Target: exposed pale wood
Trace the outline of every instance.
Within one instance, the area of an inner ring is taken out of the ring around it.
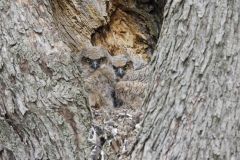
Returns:
[[[197,1],[187,0],[168,0],[165,7],[163,24],[155,52],[151,64],[151,80],[144,105],[146,109],[144,121],[136,143],[130,156],[132,160],[145,159],[240,159],[239,105],[240,89],[240,71],[239,67],[240,53],[239,39],[240,35],[239,19],[240,11],[240,1],[214,0]],[[96,28],[109,22],[106,1],[49,0],[38,1],[32,0],[0,0],[0,159],[86,159],[91,152],[87,141],[88,132],[91,122],[91,117],[77,63],[72,60],[73,50],[79,50],[82,46],[91,45],[91,36]],[[162,7],[162,1],[155,1]]]

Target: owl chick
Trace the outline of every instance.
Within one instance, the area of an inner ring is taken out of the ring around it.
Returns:
[[[115,89],[117,99],[121,100],[124,105],[131,108],[135,110],[136,109],[142,106],[143,102],[144,99],[146,94],[146,90],[147,84],[142,82],[136,81],[120,81],[116,84]]]
[[[87,47],[82,49],[80,53],[80,57],[78,61],[80,62],[80,67],[82,71],[82,75],[84,76],[88,76],[92,73],[94,72],[103,65],[109,65],[109,59],[110,55],[107,50],[102,47],[96,46],[90,46],[92,47]]]
[[[112,96],[111,95],[113,91],[113,84],[115,81],[115,75],[111,65],[110,64],[110,54],[105,48],[97,46],[91,46],[89,47],[83,48],[79,54],[78,58],[79,66],[85,85],[85,88],[88,94],[89,103],[90,107],[98,108],[106,106],[112,106],[113,104]]]
[[[96,108],[96,109],[109,107],[113,107],[115,102],[114,97],[113,99],[112,93],[114,92],[115,78],[116,80],[115,75],[113,70],[112,67],[111,67],[107,65],[103,65],[85,79],[85,87],[87,91],[89,94],[89,101],[90,107]]]
[[[129,56],[123,55],[116,55],[118,56],[113,56],[111,60],[113,68],[115,71],[116,76],[118,76],[118,81],[115,86],[116,99],[121,100],[125,106],[127,106],[133,108],[141,107],[144,99],[147,86],[148,79],[149,79],[147,75],[148,71],[147,67],[146,67],[139,69],[134,69],[134,57],[132,60]]]
[[[130,73],[133,69],[133,63],[129,57],[125,55],[121,54],[122,55],[117,55],[112,57],[111,60],[112,66],[115,72],[116,76],[120,79],[124,77],[126,75]]]
[[[132,71],[128,73],[130,74],[126,74],[122,79],[122,81],[139,81],[144,83],[148,83],[150,81],[150,77],[151,69],[149,65],[148,65],[144,66],[144,67],[140,69],[136,69],[130,70]]]

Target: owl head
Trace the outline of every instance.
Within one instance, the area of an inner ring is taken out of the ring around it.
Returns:
[[[87,66],[89,69],[96,70],[100,67],[101,67],[101,65],[109,63],[109,54],[107,50],[101,47],[97,46],[90,46],[92,47],[87,47],[82,49],[80,55],[80,62],[81,62],[83,66]]]
[[[133,63],[128,56],[121,54],[122,55],[117,55],[112,57],[111,62],[116,75],[117,76],[120,78],[123,78],[125,74],[133,70]]]

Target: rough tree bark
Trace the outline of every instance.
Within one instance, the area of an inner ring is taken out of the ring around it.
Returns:
[[[142,159],[240,159],[240,125],[239,121],[240,107],[239,101],[240,93],[240,53],[239,55],[240,47],[239,43],[240,35],[239,19],[240,11],[240,0],[235,0],[231,1],[223,0],[220,1],[216,0],[194,1],[190,0],[169,0],[165,7],[163,25],[157,47],[153,59],[153,74],[148,93],[144,106],[146,107],[146,115],[143,122],[143,127],[139,136],[132,155],[132,160]]]
[[[0,159],[85,159],[89,156],[90,149],[87,143],[87,139],[89,128],[91,124],[91,114],[87,105],[80,71],[76,62],[72,58],[82,47],[91,45],[91,38],[96,29],[106,24],[110,21],[110,17],[106,11],[114,12],[114,8],[108,0],[98,1],[100,0],[68,0],[64,1],[60,0],[0,0],[0,80]],[[140,40],[146,36],[141,33],[135,37],[133,34],[133,40]],[[129,2],[120,0],[116,5],[122,5]],[[140,43],[147,45],[146,39]],[[135,27],[134,34],[138,34]],[[135,21],[130,23],[135,25]],[[125,19],[125,23],[129,24]],[[149,48],[144,46],[145,49]]]
[[[76,63],[73,62],[70,49],[63,43],[58,31],[55,27],[51,7],[49,1],[7,0],[0,0],[0,159],[85,159],[90,149],[86,141],[91,120],[91,116],[86,104],[86,99],[80,74]]]
[[[168,0],[165,7],[163,26],[152,61],[152,78],[144,106],[146,110],[146,115],[143,122],[143,126],[131,155],[131,159],[240,159],[239,150],[240,127],[238,114],[240,113],[239,105],[240,69],[239,71],[240,49],[239,43],[240,33],[239,21],[240,7],[240,0],[208,0],[204,1],[180,0]],[[76,63],[71,58],[73,50],[79,50],[82,46],[91,44],[91,36],[95,29],[109,21],[106,15],[106,1],[49,0],[0,0],[0,151],[0,159],[84,159],[90,153],[86,139],[91,121],[91,116],[87,106],[81,77]]]

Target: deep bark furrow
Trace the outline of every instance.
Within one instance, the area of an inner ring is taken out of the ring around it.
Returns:
[[[132,9],[130,5],[125,7],[126,1],[113,1],[116,6],[108,6],[112,3],[107,1],[49,0],[40,1],[14,0],[0,1],[0,141],[0,159],[84,159],[88,157],[90,149],[87,143],[88,130],[91,122],[91,110],[88,106],[80,71],[78,69],[78,62],[73,61],[75,51],[79,51],[82,47],[91,45],[95,30],[99,28],[99,36],[104,36],[101,31],[111,34],[110,30],[102,30],[98,27],[105,25],[114,27],[109,14],[115,12],[116,19],[122,21],[117,16],[141,16],[139,10],[128,13],[124,11]],[[152,1],[152,7],[159,7],[159,15],[164,14],[163,24],[155,24],[161,28],[156,49],[150,63],[150,68],[143,77],[149,76],[146,81],[149,81],[146,98],[143,106],[145,110],[145,117],[131,156],[132,159],[240,159],[240,124],[239,120],[240,74],[239,66],[240,60],[240,27],[240,4],[239,0],[207,0],[203,1],[181,0],[168,0],[165,5],[164,12],[160,13],[166,1]],[[146,23],[150,33],[155,26],[150,26]],[[117,14],[117,4],[123,10]],[[103,44],[113,37],[103,38]],[[127,27],[117,26],[118,31]],[[159,23],[163,17],[158,17]],[[124,26],[130,23],[124,21]],[[140,44],[138,49],[142,51]],[[109,48],[108,42],[105,47]],[[100,38],[96,36],[96,41]],[[150,41],[151,38],[144,41]],[[147,15],[143,16],[148,19]]]
[[[233,127],[235,123],[239,123],[237,118],[234,118],[236,108],[238,104],[237,100],[239,96],[239,88],[234,86],[234,84],[239,84],[239,70],[234,67],[233,59],[239,60],[239,54],[233,54],[239,52],[239,45],[233,45],[239,43],[239,27],[237,30],[232,24],[240,24],[238,19],[232,17],[239,17],[239,12],[232,8],[240,8],[239,3],[235,1],[235,5],[230,5],[228,1],[215,2],[211,1],[197,2],[183,1],[185,2],[169,1],[165,7],[165,18],[163,24],[157,49],[154,55],[158,63],[154,63],[155,70],[150,88],[154,90],[150,92],[151,96],[145,104],[148,111],[145,118],[142,131],[139,137],[141,143],[147,144],[143,147],[136,145],[133,154],[132,159],[143,159],[147,157],[151,157],[151,159],[200,159],[215,158],[224,159],[239,158],[239,154],[237,150],[233,148],[233,143],[240,135],[233,136],[236,132]],[[156,83],[161,84],[172,78],[172,85],[154,86]],[[176,122],[174,125],[168,117],[176,117]],[[166,101],[157,100],[157,97],[164,97],[167,96]],[[165,87],[172,87],[168,93],[163,91]],[[150,147],[159,143],[158,149],[154,150]],[[155,138],[144,139],[146,133],[151,137],[159,137]],[[165,127],[170,129],[164,137],[163,135],[166,131]],[[148,127],[157,122],[156,127]],[[224,145],[226,142],[228,138],[228,147]],[[172,111],[166,112],[167,108]],[[143,152],[141,156],[138,152]]]
[[[72,61],[70,49],[62,42],[56,29],[53,25],[50,4],[46,1],[42,3],[23,1],[2,1],[4,8],[0,11],[1,27],[1,46],[0,54],[2,65],[0,72],[1,100],[0,109],[1,122],[0,137],[0,144],[4,146],[6,150],[11,151],[16,159],[85,159],[81,156],[88,154],[89,150],[87,143],[87,133],[90,126],[90,114],[87,108],[83,86],[80,74],[75,72],[75,68]],[[5,119],[8,115],[7,124]],[[5,141],[10,138],[12,140]]]

